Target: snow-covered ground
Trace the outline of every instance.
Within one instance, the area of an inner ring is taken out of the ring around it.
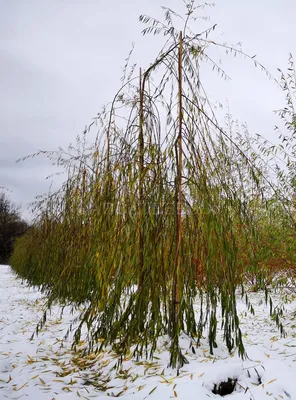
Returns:
[[[46,324],[46,329],[42,330],[37,338],[29,340],[42,314],[44,300],[39,292],[28,287],[17,278],[8,266],[0,266],[0,399],[58,400],[79,398],[84,399],[119,397],[123,400],[149,400],[178,398],[182,400],[200,400],[221,397],[212,393],[213,385],[229,378],[237,379],[235,391],[228,396],[233,400],[244,399],[260,400],[265,399],[296,399],[296,324],[293,313],[296,308],[296,299],[291,294],[284,321],[287,334],[286,338],[281,338],[265,307],[263,295],[259,293],[249,294],[256,311],[255,317],[246,312],[244,304],[239,302],[244,339],[249,359],[241,361],[236,354],[228,355],[220,333],[215,356],[211,356],[205,339],[194,355],[185,336],[182,341],[189,363],[182,368],[178,377],[175,371],[167,367],[169,357],[164,337],[153,360],[138,362],[128,357],[124,360],[120,370],[114,368],[118,359],[111,350],[85,357],[81,354],[72,352],[70,340],[64,340],[64,335],[73,317],[68,309],[65,313],[63,319],[59,319],[59,310],[56,306]],[[276,300],[280,301],[279,294]]]

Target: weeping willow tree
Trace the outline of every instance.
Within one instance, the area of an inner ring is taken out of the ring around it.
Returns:
[[[98,116],[79,141],[75,156],[71,151],[47,154],[65,167],[68,178],[60,190],[39,202],[35,227],[18,241],[11,262],[14,269],[32,284],[38,285],[48,294],[48,308],[57,300],[82,308],[78,325],[75,329],[75,343],[80,342],[83,326],[87,326],[89,349],[98,350],[110,344],[121,356],[132,350],[135,357],[152,356],[160,336],[167,335],[170,339],[170,366],[180,368],[186,361],[179,344],[180,333],[184,332],[197,343],[207,327],[211,354],[216,346],[217,321],[217,306],[221,307],[224,338],[230,352],[236,346],[240,355],[245,356],[236,305],[237,287],[245,297],[244,284],[246,270],[246,258],[253,256],[254,246],[259,240],[258,229],[248,205],[254,190],[264,198],[266,188],[262,184],[263,168],[219,125],[200,79],[200,67],[205,61],[224,78],[225,73],[209,55],[209,47],[216,46],[248,58],[241,50],[218,44],[209,38],[216,25],[196,35],[189,27],[199,6],[192,0],[186,4],[187,11],[184,19],[169,9],[165,9],[165,23],[146,16],[139,17],[146,26],[143,33],[163,34],[167,39],[164,46],[152,64],[137,75],[135,67],[126,67],[122,85],[110,105]],[[86,145],[87,132],[96,124],[100,127],[94,145]],[[183,29],[176,28],[173,22],[182,19]],[[257,61],[249,57],[252,62],[259,65],[267,73]],[[246,295],[246,304],[251,308]]]

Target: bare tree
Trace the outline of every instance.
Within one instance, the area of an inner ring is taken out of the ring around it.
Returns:
[[[12,203],[9,199],[4,193],[0,193],[0,263],[7,263],[12,252],[15,239],[27,230],[28,226],[27,222],[22,219],[20,215],[20,209],[16,205]]]

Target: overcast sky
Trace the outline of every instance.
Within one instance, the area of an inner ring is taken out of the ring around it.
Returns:
[[[145,68],[157,53],[163,42],[163,37],[141,37],[142,25],[138,20],[140,13],[162,18],[161,4],[179,11],[183,9],[182,0],[19,0],[0,0],[0,91],[1,95],[0,120],[0,185],[8,188],[13,201],[21,203],[24,211],[36,195],[47,190],[49,181],[44,178],[53,171],[48,162],[43,157],[18,164],[14,163],[17,159],[42,149],[53,150],[60,146],[66,147],[83,130],[104,104],[109,102],[120,84],[121,68],[133,42],[136,46],[134,60]],[[278,77],[277,67],[286,69],[289,51],[296,56],[296,0],[216,0],[216,6],[202,13],[211,17],[211,24],[218,23],[213,39],[231,44],[242,42],[244,51],[257,57],[271,73]],[[284,97],[280,90],[257,69],[245,61],[231,58],[223,65],[231,78],[231,82],[225,82],[206,71],[204,78],[212,100],[216,99],[225,104],[227,99],[232,114],[242,122],[247,122],[251,133],[260,133],[273,139],[273,128],[277,121],[272,111],[284,106]],[[194,31],[199,32],[200,26],[199,20],[192,27]]]

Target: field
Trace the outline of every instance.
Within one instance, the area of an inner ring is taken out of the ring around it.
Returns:
[[[118,357],[110,347],[97,354],[83,355],[83,340],[75,353],[71,348],[71,338],[64,339],[70,323],[76,318],[67,307],[61,320],[60,318],[61,308],[57,305],[53,307],[51,315],[42,331],[30,341],[30,339],[42,314],[45,299],[40,292],[26,286],[12,271],[9,266],[1,266],[0,303],[0,399],[72,399],[76,398],[89,399],[93,398],[102,399],[118,397],[124,400],[162,399],[177,398],[184,400],[215,398],[220,397],[212,392],[215,384],[232,379],[237,381],[234,392],[230,395],[232,399],[292,399],[296,397],[296,389],[294,381],[296,372],[296,344],[295,321],[296,299],[293,294],[273,293],[274,304],[280,305],[285,294],[285,314],[283,318],[286,333],[286,337],[281,337],[279,331],[269,316],[269,310],[265,307],[264,296],[261,292],[249,294],[255,309],[255,317],[246,311],[245,304],[238,299],[238,307],[243,335],[248,358],[243,361],[234,353],[229,354],[222,338],[223,334],[218,328],[218,347],[212,357],[209,353],[209,347],[206,339],[202,339],[200,346],[193,349],[189,339],[183,335],[180,341],[181,346],[189,362],[181,368],[178,377],[175,369],[168,368],[169,354],[166,337],[160,338],[158,348],[152,360],[135,360],[131,355],[124,359],[121,366],[117,369]]]
[[[159,399],[178,398],[186,400],[229,395],[234,399],[296,399],[295,377],[296,250],[296,71],[293,56],[289,55],[287,71],[279,69],[274,77],[253,53],[245,53],[239,43],[235,46],[217,41],[216,26],[205,20],[206,30],[195,24],[203,7],[193,0],[184,0],[184,15],[163,6],[163,22],[143,13],[138,19],[144,26],[143,35],[159,36],[161,42],[156,57],[146,67],[141,60],[134,63],[134,46],[125,60],[119,87],[115,94],[68,147],[55,150],[40,150],[17,161],[46,157],[58,171],[64,182],[42,195],[38,195],[31,206],[33,219],[20,233],[8,236],[9,207],[3,208],[0,224],[6,229],[0,236],[5,252],[0,271],[0,398],[61,399],[86,398]],[[224,68],[224,59],[234,56],[259,69],[285,96],[285,106],[275,111],[279,124],[274,127],[275,141],[247,129],[246,123],[241,124],[212,97],[203,83],[203,72],[210,69],[226,82],[230,78]]]

